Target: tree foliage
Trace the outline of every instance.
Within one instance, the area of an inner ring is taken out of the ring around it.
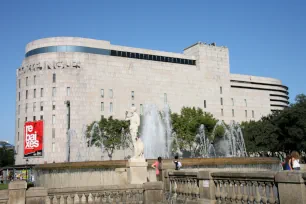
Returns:
[[[265,117],[258,121],[254,121],[246,122],[242,123],[242,128],[244,135],[245,139],[246,147],[249,152],[254,152],[267,151],[278,152],[280,151],[285,152],[289,152],[293,150],[305,151],[306,147],[306,96],[303,94],[297,96],[294,104],[292,104],[287,108],[281,111],[275,112]]]
[[[96,122],[91,123],[87,128],[86,134],[87,134],[88,141],[89,145],[94,146],[92,145],[99,147],[103,146],[104,151],[106,151],[110,159],[112,159],[112,156],[115,150],[118,149],[123,148],[127,148],[129,145],[128,141],[127,136],[129,133],[129,122],[124,120],[113,119],[112,117],[107,118],[109,119],[103,118],[98,122],[98,127]]]
[[[201,108],[197,108],[183,107],[181,110],[180,114],[174,113],[171,114],[172,125],[173,129],[177,136],[176,146],[179,146],[180,149],[184,149],[189,151],[193,151],[193,148],[198,131],[201,124],[205,125],[205,131],[206,135],[210,135],[217,121],[211,114],[204,112]]]
[[[1,147],[0,148],[0,167],[8,166],[13,165],[14,165],[15,160],[14,157],[14,149],[5,147],[5,146]]]

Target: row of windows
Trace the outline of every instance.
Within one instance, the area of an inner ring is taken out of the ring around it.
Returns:
[[[44,109],[44,103],[43,101],[39,103],[39,107],[38,111],[43,111]],[[36,102],[33,102],[33,104],[32,108],[33,112],[36,112],[37,111],[37,107]],[[55,101],[52,101],[52,110],[55,110],[56,109],[56,105]],[[26,103],[25,106],[25,113],[29,112],[28,111],[28,103]],[[17,111],[19,115],[20,113],[20,105],[18,105],[18,109]]]
[[[55,97],[56,95],[56,87],[52,87],[52,97]],[[66,96],[70,96],[70,87],[66,87]],[[44,90],[42,87],[40,90],[40,97],[44,97]],[[29,94],[29,90],[26,90],[25,94],[25,98],[27,101]],[[37,93],[36,89],[33,89],[33,98],[36,98],[36,91]],[[21,99],[21,94],[22,93],[18,92],[18,101],[22,100]]]
[[[52,82],[55,83],[56,83],[56,75],[57,74],[53,73],[52,78]],[[37,81],[37,78],[35,74],[33,77],[33,85],[36,85]],[[26,77],[25,81],[25,85],[28,86],[29,84],[29,77]],[[18,87],[21,88],[21,79],[19,79],[18,82]]]
[[[232,109],[232,117],[235,117],[235,111],[236,110]],[[248,116],[248,112],[249,111],[245,110],[245,115],[246,119]],[[255,116],[254,110],[252,110],[252,118],[256,117]],[[221,116],[224,116],[224,112],[222,108],[221,111]]]
[[[178,58],[169,57],[154,55],[145,54],[141,53],[137,53],[121,51],[113,50],[109,50],[98,48],[93,48],[81,46],[48,46],[50,47],[45,47],[34,49],[26,53],[25,57],[27,57],[38,54],[53,52],[78,52],[94,54],[103,55],[107,55],[123,57],[138,59],[157,61],[172,63],[191,65],[196,65],[196,60],[194,60]]]
[[[232,107],[233,106],[235,106],[235,103],[234,98],[231,98]],[[224,102],[223,104],[223,99],[221,96],[220,101],[220,103],[223,107]],[[245,107],[247,107],[247,101],[248,100],[244,99]],[[206,101],[205,99],[204,102],[204,108],[207,108]]]
[[[284,89],[288,90],[288,87],[283,85],[277,84],[266,83],[254,82],[247,81],[235,80],[230,80],[230,82],[240,83],[247,84],[261,85],[272,86],[286,88]]]
[[[168,57],[162,56],[152,55],[148,54],[136,53],[121,51],[111,50],[111,56],[115,56],[131,58],[147,60],[164,62],[181,64],[190,65],[196,65],[196,60],[185,59],[179,58]]]
[[[283,93],[287,95],[289,94],[289,92],[284,90],[272,89],[265,88],[251,87],[241,86],[231,85],[232,88],[236,88],[247,89],[259,90],[270,91],[279,92]]]

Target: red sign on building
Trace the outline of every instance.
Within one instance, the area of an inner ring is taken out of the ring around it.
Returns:
[[[43,155],[43,122],[41,119],[40,121],[26,122],[24,126],[24,157],[41,156]]]

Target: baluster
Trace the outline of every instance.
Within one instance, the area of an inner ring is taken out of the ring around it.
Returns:
[[[187,196],[186,197],[190,199],[192,199],[193,192],[192,191],[192,184],[191,186],[192,179],[187,179],[186,187],[187,185],[187,187],[185,191]]]
[[[176,179],[177,183],[177,198],[180,198],[181,196],[181,183],[180,179]]]
[[[94,203],[100,203],[101,202],[100,199],[99,193],[94,193],[93,195],[93,199]]]
[[[74,195],[68,195],[66,201],[67,199],[67,204],[73,204],[74,202],[73,203],[74,198]]]
[[[46,196],[45,201],[46,204],[51,204],[51,201],[49,196]]]
[[[260,204],[261,198],[261,196],[259,190],[259,184],[256,180],[254,183],[255,189],[255,196],[256,194],[255,198],[255,202],[258,204]]]
[[[261,197],[261,201],[265,204],[267,204],[268,199],[267,196],[267,192],[265,191],[267,191],[266,187],[266,183],[264,182],[260,182],[260,185],[262,189],[260,190],[262,190]]]
[[[52,204],[59,204],[58,200],[56,195],[54,195],[52,200]]]
[[[87,201],[86,196],[85,194],[82,194],[80,202],[82,204],[86,204]]]
[[[232,189],[231,188],[231,193],[230,200],[233,202],[235,202],[237,197],[236,194],[236,187],[235,182],[236,181],[232,180],[230,181],[230,185]]]
[[[247,184],[245,181],[240,181],[241,183],[242,188],[242,192],[243,196],[242,194],[242,199],[244,204],[247,203],[248,199]]]
[[[200,196],[200,190],[198,184],[198,180],[196,179],[194,179],[194,184],[195,192],[194,190],[196,199],[198,199]]]
[[[173,182],[173,194],[172,198],[176,199],[177,197],[177,187],[178,189],[177,183],[174,179]]]
[[[65,201],[66,199],[64,198],[68,196],[63,197],[65,196],[61,195],[60,198],[59,204],[65,204],[66,203]]]
[[[216,188],[215,196],[218,204],[219,203],[221,202],[221,195],[220,186],[220,182],[218,180],[214,180],[214,181]]]
[[[94,199],[92,194],[90,193],[89,192],[88,199],[88,204],[94,203]]]
[[[253,187],[253,183],[251,182],[247,182],[248,190],[249,188],[249,193],[248,200],[252,203],[254,203],[254,198]]]
[[[277,203],[275,198],[274,197],[274,191],[273,186],[274,186],[272,182],[270,182],[268,183],[269,191],[269,195],[268,202],[271,204],[276,204]]]
[[[144,198],[143,195],[143,190],[141,189],[138,190],[139,196],[139,203],[143,203]]]
[[[237,204],[242,204],[242,200],[243,194],[242,196],[241,189],[242,185],[240,181],[235,180],[234,182],[237,187],[237,189],[236,200]]]
[[[226,203],[229,203],[230,201],[230,184],[228,180],[225,180],[225,193],[226,191],[225,195],[225,199]]]
[[[225,203],[225,201],[227,194],[226,196],[225,182],[222,180],[220,180],[221,194],[221,203]]]
[[[79,194],[75,194],[74,199],[74,204],[80,204],[80,199],[78,195]]]

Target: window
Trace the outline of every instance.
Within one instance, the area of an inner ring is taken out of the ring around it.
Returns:
[[[26,77],[26,86],[28,86],[28,77]]]
[[[110,102],[110,109],[109,110],[111,114],[113,111],[113,104],[114,103]]]
[[[252,110],[252,118],[254,118],[254,110]]]
[[[104,111],[104,102],[101,102],[101,111]]]
[[[25,123],[27,121],[27,117],[25,117]]]
[[[55,110],[56,109],[56,105],[55,101],[52,101],[52,110]]]
[[[56,83],[56,75],[57,74],[53,73],[53,81],[52,79],[53,83]]]
[[[25,113],[27,113],[28,105],[26,102],[25,107]]]
[[[37,111],[36,110],[36,102],[34,102],[33,105],[33,112]]]
[[[52,142],[52,152],[55,152],[55,142]]]
[[[233,107],[234,105],[234,100],[235,99],[231,98],[232,104]]]
[[[223,93],[222,86],[220,86],[220,94],[222,94]]]
[[[66,92],[67,96],[70,96],[70,87],[67,87],[67,94]]]
[[[54,115],[52,115],[52,124],[55,124],[56,116]]]
[[[36,85],[36,75],[34,75],[34,79],[33,82],[34,80],[34,85]]]
[[[43,120],[43,115],[40,115],[40,120]]]
[[[43,111],[43,102],[40,102],[40,111]]]
[[[18,114],[20,114],[20,105],[18,105]]]
[[[20,135],[18,131],[17,135],[18,133],[18,142],[20,139],[19,135]]]
[[[247,108],[247,101],[248,100],[244,99],[245,105]]]
[[[104,89],[101,89],[101,97],[104,98]]]
[[[52,96],[55,97],[56,95],[56,87],[53,87],[52,90]]]
[[[18,99],[20,102],[20,92],[18,92]]]
[[[134,100],[134,91],[131,91],[131,99]]]
[[[232,117],[234,117],[235,116],[234,109],[232,109]]]
[[[20,122],[20,118],[18,118],[17,126],[19,129]]]
[[[36,89],[34,89],[33,96],[35,99],[36,97]]]
[[[224,113],[222,108],[221,111],[221,116],[224,116]]]
[[[167,95],[168,94],[164,93],[164,102],[166,105],[167,101]]]
[[[206,100],[204,100],[204,108],[206,108]]]
[[[113,98],[113,90],[111,89],[109,89],[109,97],[112,98]]]
[[[26,90],[26,99],[28,99],[28,90]]]
[[[36,116],[33,116],[33,121],[36,121]]]
[[[18,144],[16,149],[15,150],[17,155],[18,153],[19,146]]]
[[[134,102],[131,106],[131,107],[135,107],[135,106]]]
[[[247,110],[245,110],[245,117],[247,117]]]
[[[55,128],[52,128],[52,137],[54,140],[55,136]]]
[[[19,79],[18,82],[18,87],[21,88],[21,79]]]
[[[43,97],[44,93],[44,89],[42,88],[41,87],[40,97]]]
[[[143,112],[143,104],[140,104],[140,113],[142,116]]]
[[[223,107],[223,98],[220,98],[220,103]]]

